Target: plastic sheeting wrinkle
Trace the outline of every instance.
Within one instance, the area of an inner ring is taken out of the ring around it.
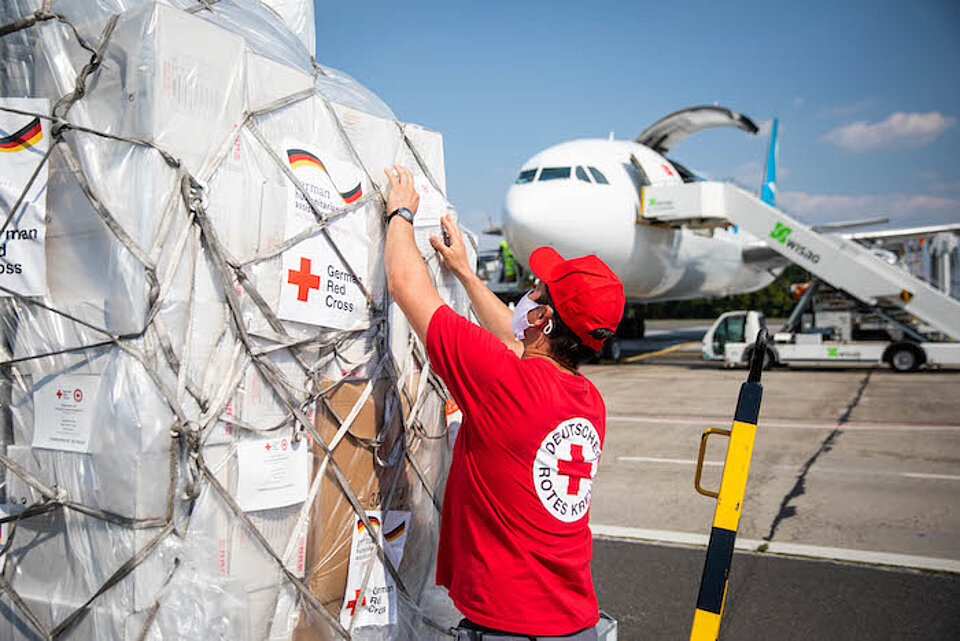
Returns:
[[[119,15],[114,13],[106,22],[99,43],[96,48],[91,54],[90,60],[81,70],[76,79],[74,91],[61,97],[53,107],[51,112],[54,118],[59,119],[64,118],[72,106],[86,94],[86,79],[99,68],[102,60],[102,52],[108,41],[116,25]],[[55,124],[52,135],[58,137],[60,124]]]

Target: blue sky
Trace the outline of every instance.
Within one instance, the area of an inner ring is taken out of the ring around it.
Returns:
[[[317,60],[351,74],[385,100],[400,119],[435,128],[444,134],[448,193],[464,222],[477,231],[501,214],[505,192],[524,160],[554,143],[582,137],[632,138],[661,116],[684,107],[715,103],[749,115],[759,124],[780,117],[779,205],[809,223],[886,216],[896,225],[960,221],[960,4],[954,0],[919,0],[904,2],[834,0],[830,2],[479,2],[469,3],[317,2]],[[732,129],[705,131],[678,144],[671,155],[703,176],[734,180],[751,189],[759,189],[767,140]]]

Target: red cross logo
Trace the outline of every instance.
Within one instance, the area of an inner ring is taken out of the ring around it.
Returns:
[[[296,285],[298,288],[297,301],[308,301],[308,294],[310,289],[315,289],[319,290],[321,281],[320,277],[310,273],[311,263],[310,259],[301,256],[299,271],[292,269],[288,270],[288,283]]]
[[[56,394],[59,400],[60,399],[61,399],[63,395],[61,390],[58,390]]]
[[[346,608],[350,610],[351,617],[353,616],[357,605],[357,601],[359,597],[360,591],[359,589],[355,591],[355,595],[354,599],[348,602]],[[364,597],[361,603],[361,607],[362,606],[366,605],[366,598]]]
[[[271,448],[271,446],[268,442],[265,446],[265,448],[268,452]]]
[[[567,495],[578,495],[580,490],[580,483],[581,479],[590,479],[592,464],[585,461],[582,451],[582,445],[571,445],[571,455],[572,461],[558,461],[558,473],[569,477],[568,482]]]

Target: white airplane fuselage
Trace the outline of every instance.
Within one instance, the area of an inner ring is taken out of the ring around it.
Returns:
[[[763,246],[762,241],[735,229],[697,231],[638,223],[642,184],[667,185],[682,184],[681,168],[647,146],[631,141],[605,140],[577,140],[550,147],[526,161],[516,182],[510,187],[506,196],[503,229],[506,239],[517,258],[526,264],[532,251],[543,245],[552,246],[566,258],[595,253],[620,277],[629,301],[660,301],[722,296],[758,290],[773,281],[773,276],[763,265],[744,262],[743,249]]]

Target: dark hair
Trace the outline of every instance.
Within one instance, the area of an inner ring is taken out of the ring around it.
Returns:
[[[574,370],[578,369],[580,365],[596,356],[596,351],[585,344],[562,319],[550,295],[549,290],[544,283],[544,291],[536,302],[541,305],[549,306],[553,311],[552,319],[553,323],[553,329],[547,336],[552,354],[560,363]]]

